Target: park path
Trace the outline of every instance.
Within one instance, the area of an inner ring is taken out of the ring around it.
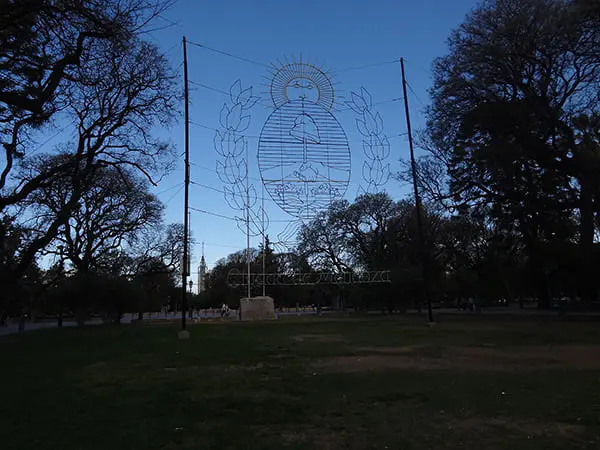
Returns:
[[[488,308],[481,313],[484,315],[502,315],[515,317],[524,316],[557,316],[559,312],[552,310],[539,310],[532,308],[521,309],[513,308]],[[57,328],[57,321],[43,322],[32,322],[28,321],[25,325],[25,331],[30,331],[51,328]],[[177,320],[181,317],[180,313],[145,313],[143,318],[155,320]],[[293,307],[288,311],[276,311],[277,317],[294,316],[300,315],[304,316],[309,315],[316,315],[316,311],[310,310],[296,312]],[[434,316],[439,314],[444,315],[475,315],[472,312],[454,309],[434,309]],[[220,310],[202,310],[199,316],[197,312],[193,316],[194,319],[208,319],[220,317]],[[19,332],[18,323],[11,323],[4,327],[0,328],[0,337],[5,335],[14,334]],[[600,312],[569,312],[566,316],[573,317],[591,317],[600,318]],[[137,312],[133,314],[125,314],[121,320],[121,324],[129,324],[137,318]],[[85,326],[103,325],[101,318],[94,318],[85,322]],[[76,322],[72,320],[66,320],[62,323],[64,327],[71,327],[78,326]],[[381,311],[369,311],[369,315],[382,315]],[[231,316],[233,319],[237,318],[237,310],[231,310]],[[419,314],[416,310],[410,310],[405,313],[412,314]],[[325,314],[330,313],[335,313],[335,311],[321,311]],[[425,310],[421,313],[425,315]]]
[[[57,320],[43,322],[35,322],[27,321],[23,332],[44,329],[57,328]],[[161,320],[177,320],[181,318],[181,313],[154,313],[144,313],[144,319]],[[220,311],[216,310],[204,310],[199,314],[194,312],[193,319],[210,319],[220,317]],[[0,337],[7,335],[19,333],[19,327],[17,322],[10,322],[4,327],[0,328]],[[276,316],[313,315],[317,313],[311,310],[296,312],[293,308],[289,311],[277,311]],[[130,324],[133,320],[137,319],[137,313],[132,314],[128,313],[123,316],[121,320],[121,324]],[[85,322],[85,326],[103,325],[103,321],[99,318],[93,318]],[[63,320],[63,327],[74,327],[78,324],[73,320]],[[237,310],[231,310],[230,317],[236,320],[237,316]]]

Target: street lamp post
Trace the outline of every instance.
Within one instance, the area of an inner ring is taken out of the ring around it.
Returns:
[[[59,282],[61,281],[64,275],[64,263],[63,254],[64,246],[60,245],[58,246],[60,263],[59,268]],[[57,325],[59,328],[63,326],[63,315],[62,304],[59,296],[58,312],[57,316]]]
[[[193,304],[188,306],[188,316],[190,319],[193,318]],[[194,284],[193,280],[189,280],[188,284],[189,286],[189,291],[191,295],[193,293],[192,289]]]

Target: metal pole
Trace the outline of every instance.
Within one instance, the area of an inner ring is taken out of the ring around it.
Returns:
[[[418,232],[419,246],[421,257],[422,274],[424,282],[424,287],[428,313],[429,322],[433,322],[433,316],[431,302],[431,296],[429,278],[428,257],[424,239],[422,219],[422,207],[417,184],[417,170],[413,143],[409,108],[407,90],[407,84],[405,76],[404,58],[400,58],[402,79],[405,110],[406,117],[407,131],[409,143],[414,194],[415,198],[415,204]]]
[[[266,249],[265,244],[266,246],[265,225],[265,216],[264,205],[265,207],[264,198],[264,185],[263,183],[261,202],[262,200],[262,238],[263,244],[262,267],[262,296],[265,297],[266,295],[266,288],[265,284],[266,280],[266,276],[265,272],[266,266]]]
[[[60,245],[58,247],[60,255],[59,278],[59,283],[62,283],[64,276],[64,246]],[[58,309],[57,327],[62,328],[63,326],[63,310],[62,303],[58,304],[59,311]]]
[[[188,277],[190,277],[190,282],[192,282],[191,263],[191,250],[192,252],[191,245],[191,212],[188,207],[188,234],[187,238],[188,260],[186,264],[186,272]],[[191,166],[188,160],[188,173]],[[189,293],[193,294],[191,287]],[[188,174],[188,180],[190,178]],[[187,299],[186,301],[186,307],[187,305]]]
[[[183,54],[184,76],[184,108],[185,124],[185,160],[184,164],[185,168],[184,210],[184,225],[183,248],[182,275],[182,283],[181,330],[186,330],[187,291],[188,259],[189,259],[188,250],[189,239],[188,232],[189,222],[188,224],[189,196],[189,172],[190,168],[189,161],[189,103],[188,80],[187,53],[185,35],[183,38]]]
[[[246,147],[246,170],[245,174],[246,178],[246,224],[247,246],[246,252],[247,262],[247,298],[251,298],[251,287],[250,280],[251,274],[250,251],[250,209],[249,186],[248,156],[247,145]]]

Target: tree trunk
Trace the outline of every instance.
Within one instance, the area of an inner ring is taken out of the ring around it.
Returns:
[[[538,302],[537,307],[539,309],[550,309],[552,302],[552,294],[550,284],[550,278],[549,267],[544,265],[548,263],[544,261],[546,259],[538,246],[532,246],[528,249],[529,257],[529,268],[528,272],[531,279],[531,287],[533,292],[537,294],[537,298]]]
[[[552,296],[550,289],[548,268],[545,266],[547,257],[542,250],[538,237],[538,231],[537,224],[532,221],[530,222],[524,220],[521,224],[521,228],[525,241],[526,252],[528,259],[528,272],[531,278],[531,285],[533,292],[537,292],[538,305],[538,309],[550,309]]]
[[[538,309],[542,310],[546,310],[550,309],[551,305],[551,300],[546,286],[544,286],[542,282],[542,284],[539,288],[538,299],[538,303],[537,305]]]
[[[538,278],[538,309],[550,309],[552,301],[552,295],[550,287],[549,278],[549,273],[541,271],[540,275]]]
[[[595,301],[597,296],[596,281],[596,276],[593,263],[594,237],[594,206],[593,181],[587,175],[581,177],[580,182],[581,187],[580,194],[580,228],[579,232],[580,236],[579,244],[580,256],[579,260],[580,262],[580,295],[583,301],[587,303]]]
[[[503,278],[504,282],[503,280],[504,289],[506,297],[506,301],[507,305],[511,305],[514,303],[515,297],[513,290],[510,285],[506,280],[506,274]]]
[[[75,312],[75,316],[78,326],[82,326],[84,325],[87,318],[87,312],[84,308],[78,307]]]

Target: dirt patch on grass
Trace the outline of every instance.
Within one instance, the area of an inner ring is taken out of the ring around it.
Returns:
[[[499,349],[476,347],[462,347],[452,348],[449,355],[463,360],[476,368],[480,361],[484,366],[488,364],[494,367],[498,365],[505,365],[510,368],[545,368],[590,369],[600,369],[600,346],[588,345],[566,345],[562,346],[528,346],[513,348]]]
[[[316,362],[311,369],[329,372],[340,372],[344,373],[395,370],[452,370],[475,371],[524,371],[544,369],[600,369],[600,346],[532,346],[509,349],[501,349],[478,347],[448,347],[406,346],[404,347],[360,348],[356,350],[365,355],[344,356],[322,359]]]
[[[481,418],[477,417],[452,422],[448,427],[460,430],[486,432],[500,428],[524,434],[528,436],[541,436],[563,438],[574,439],[585,434],[586,429],[583,425],[570,424],[559,422],[547,422],[539,420],[530,419],[508,418],[503,417]]]
[[[306,446],[323,450],[336,450],[345,449],[350,450],[368,448],[363,437],[346,431],[341,429],[335,430],[315,426],[308,424],[299,424],[298,428],[282,427],[274,428],[270,426],[256,427],[256,434],[261,437],[272,437],[276,436],[276,440],[285,447]]]
[[[304,334],[300,335],[292,336],[292,340],[296,342],[316,342],[327,343],[344,342],[343,336],[336,334]]]
[[[200,370],[206,373],[217,373],[221,374],[230,373],[234,373],[252,372],[261,371],[267,369],[272,365],[267,366],[262,362],[258,362],[254,364],[220,364],[216,365],[204,366],[200,368],[196,366],[196,370]]]
[[[362,356],[345,356],[323,359],[314,364],[312,368],[319,371],[342,373],[371,372],[376,372],[388,370],[396,370],[417,369],[428,370],[450,368],[452,367],[445,361],[428,360],[419,358],[406,357],[398,355],[366,355]]]
[[[409,354],[416,353],[422,350],[428,350],[434,348],[432,346],[424,344],[414,345],[391,347],[360,347],[356,349],[359,353],[376,354],[390,354],[394,355],[403,354]]]
[[[295,430],[286,429],[278,431],[279,438],[282,444],[286,446],[290,446],[307,443],[314,441],[315,430],[306,426],[302,426]]]

